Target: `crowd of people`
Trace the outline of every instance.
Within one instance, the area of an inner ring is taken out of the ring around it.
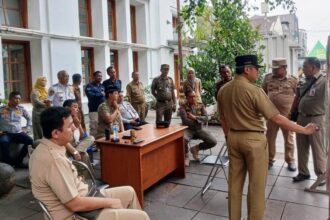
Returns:
[[[81,88],[82,78],[80,74],[72,74],[73,85],[69,84],[69,73],[64,70],[57,72],[58,82],[47,89],[47,77],[38,77],[31,93],[31,100],[33,107],[32,118],[20,104],[21,94],[15,91],[10,93],[8,104],[0,107],[0,137],[1,151],[7,163],[17,167],[27,167],[23,160],[27,153],[27,146],[34,144],[32,140],[41,142],[31,156],[29,164],[33,195],[45,203],[53,216],[63,219],[80,217],[74,213],[104,208],[97,219],[105,219],[107,215],[116,216],[120,219],[149,219],[148,215],[142,211],[134,191],[131,187],[110,188],[100,193],[99,198],[86,197],[86,184],[77,175],[68,157],[83,161],[93,170],[87,151],[93,145],[95,140],[105,136],[105,131],[137,129],[146,123],[147,106],[143,84],[140,80],[139,72],[135,71],[131,74],[132,80],[126,87],[127,102],[122,91],[122,82],[118,77],[115,68],[111,66],[106,69],[109,79],[102,81],[102,71],[97,71],[93,73],[91,82],[86,85],[84,91],[88,99],[89,133],[86,127],[82,105]],[[261,88],[255,85],[261,67],[255,54],[235,57],[236,66],[234,78],[228,65],[222,65],[219,70],[221,80],[215,83],[215,94],[221,123],[229,150],[229,219],[239,220],[241,216],[241,204],[243,187],[247,172],[249,176],[248,207],[248,218],[255,220],[263,219],[265,204],[265,191],[268,169],[272,169],[275,159],[277,134],[280,127],[284,136],[285,158],[289,172],[297,170],[294,154],[294,145],[293,132],[297,133],[296,143],[298,154],[298,175],[293,178],[294,183],[311,178],[308,166],[309,149],[311,146],[313,157],[315,174],[320,177],[326,173],[327,147],[325,139],[325,116],[328,103],[326,76],[320,72],[320,61],[316,58],[306,58],[303,68],[305,77],[300,80],[287,73],[287,61],[283,58],[273,59],[271,73],[265,75]],[[196,77],[194,68],[188,68],[187,77],[182,86],[186,101],[177,109],[183,124],[188,127],[184,132],[185,146],[185,165],[189,166],[189,150],[194,160],[199,161],[199,151],[214,147],[217,143],[216,138],[202,126],[208,122],[208,115],[202,100],[202,81]],[[156,123],[164,121],[171,123],[172,113],[177,110],[174,80],[168,76],[170,65],[162,64],[160,68],[160,75],[154,78],[151,85],[151,92],[156,100]],[[10,158],[9,151],[11,142],[25,144],[17,159]],[[289,120],[295,109],[299,109],[297,123]],[[199,138],[202,142],[189,148],[189,141]],[[26,128],[22,128],[21,123],[22,116],[27,120]],[[33,126],[33,139],[27,133]],[[267,122],[265,129],[264,118]]]

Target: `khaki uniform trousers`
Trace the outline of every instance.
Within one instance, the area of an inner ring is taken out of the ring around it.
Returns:
[[[90,131],[90,135],[95,137],[97,136],[98,120],[98,112],[89,112],[89,123]]]
[[[241,208],[243,188],[247,171],[249,176],[248,194],[247,198],[248,214],[248,220],[262,220],[264,215],[265,205],[265,191],[268,167],[267,165],[268,161],[267,139],[263,133],[253,132],[246,132],[230,131],[228,136],[229,168],[229,206],[228,204],[229,212],[229,219],[234,220],[241,220]]]
[[[158,121],[162,121],[164,115],[164,121],[169,121],[170,123],[172,116],[172,108],[173,102],[171,101],[161,102],[157,101],[156,106],[156,122]]]
[[[203,141],[203,142],[199,144],[199,148],[200,150],[204,150],[212,148],[217,144],[217,140],[207,131],[203,129],[197,129],[193,130],[191,129],[187,129],[184,131],[185,147],[185,153],[188,153],[188,144],[190,140],[195,139],[199,139]]]
[[[139,115],[140,120],[145,121],[146,113],[146,103],[139,104],[133,103],[132,104],[132,105],[136,111]]]
[[[275,156],[276,152],[276,139],[280,126],[270,120],[268,120],[267,123],[267,131],[266,135],[268,143],[269,155],[269,163],[273,163],[274,161]],[[285,151],[285,160],[288,164],[294,161],[294,141],[293,132],[281,128],[281,130],[283,134]]]
[[[317,176],[323,175],[326,171],[327,157],[327,152],[326,154],[328,148],[327,143],[326,127],[325,120],[325,116],[307,117],[300,115],[298,117],[297,123],[302,126],[306,126],[307,124],[312,122],[319,125],[320,130],[311,135],[296,134],[297,147],[298,159],[298,167],[299,173],[306,175],[310,175],[309,168],[308,170],[309,150],[311,146],[314,166],[314,171]]]
[[[116,209],[106,208],[102,210],[99,214],[96,219],[99,220],[149,220],[149,216],[142,210],[135,192],[133,188],[129,186],[124,186],[120,187],[117,187],[101,190],[101,193],[106,197],[111,198],[115,198],[120,199],[124,208],[122,209]],[[88,220],[84,218],[76,215],[74,219],[84,220]],[[71,217],[65,220],[72,220],[73,218]]]

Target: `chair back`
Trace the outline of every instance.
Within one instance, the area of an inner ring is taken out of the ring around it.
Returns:
[[[37,201],[37,202],[41,208],[44,214],[47,218],[49,220],[54,220],[50,214],[50,213],[46,206],[42,201],[38,200]]]

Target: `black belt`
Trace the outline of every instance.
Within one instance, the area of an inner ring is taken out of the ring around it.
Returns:
[[[240,130],[230,129],[230,131],[237,132],[249,132],[260,133],[264,133],[265,131],[251,130]]]
[[[309,114],[301,113],[300,111],[299,115],[301,115],[305,117],[313,117],[322,116],[326,114]]]

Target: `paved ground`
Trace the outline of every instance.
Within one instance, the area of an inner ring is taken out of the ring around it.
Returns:
[[[203,196],[201,196],[201,190],[211,169],[211,166],[192,162],[186,171],[186,179],[179,179],[169,176],[145,192],[145,209],[152,220],[190,220],[188,219],[201,220],[228,219],[227,202],[227,183],[224,177],[223,173],[219,173],[216,177],[210,190]],[[265,217],[264,219],[275,220],[279,219],[286,220],[326,220],[328,216],[328,197],[327,195],[304,192],[304,188],[312,184],[314,180],[305,181],[301,183],[292,183],[291,177],[298,173],[287,171],[286,166],[283,160],[283,140],[278,138],[278,148],[277,160],[274,166],[269,172],[266,190],[267,206]],[[28,171],[26,170],[16,170],[17,186],[8,194],[0,199],[0,219],[28,219],[35,220],[42,219],[41,210],[34,202],[28,179]],[[208,126],[208,130],[217,137],[218,143],[215,149],[212,150],[212,154],[217,155],[224,141],[224,137],[219,126]],[[246,198],[247,186],[245,186],[242,210],[243,216],[246,216]],[[154,112],[150,112],[148,118],[149,123],[154,121]],[[179,119],[175,118],[172,123],[180,123]],[[313,165],[310,161],[310,168],[313,169]],[[97,152],[94,158],[98,158]]]

